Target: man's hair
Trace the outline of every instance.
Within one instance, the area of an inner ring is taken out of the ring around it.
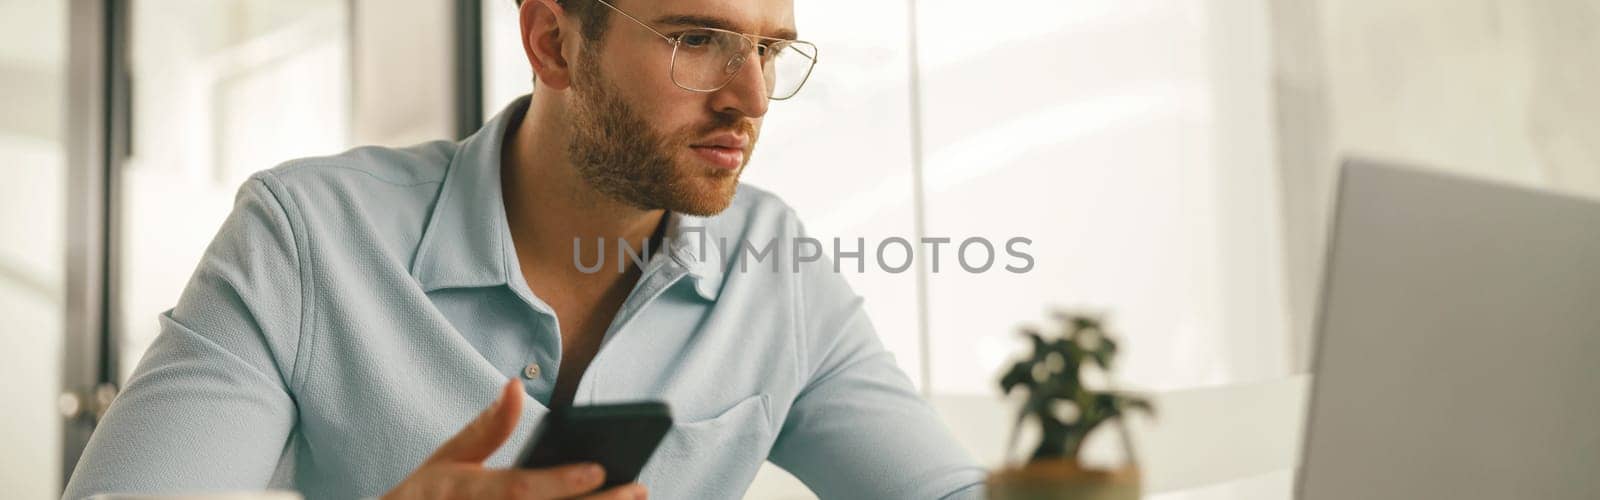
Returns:
[[[557,4],[562,6],[571,14],[579,19],[582,35],[586,41],[598,44],[606,30],[610,9],[593,0],[557,0]],[[520,8],[524,0],[515,0],[516,5]]]

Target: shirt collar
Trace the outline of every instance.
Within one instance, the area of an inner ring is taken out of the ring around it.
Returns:
[[[512,283],[511,273],[520,272],[505,213],[500,174],[502,152],[507,128],[522,119],[531,99],[525,95],[510,104],[472,135],[461,141],[447,168],[438,198],[422,235],[411,273],[428,292],[441,289],[497,286]],[[670,256],[663,264],[681,269],[694,279],[696,292],[707,300],[716,300],[723,280],[722,253],[714,228],[715,217],[700,217],[671,212],[664,233],[667,239],[660,254]],[[650,271],[655,258],[645,268]]]

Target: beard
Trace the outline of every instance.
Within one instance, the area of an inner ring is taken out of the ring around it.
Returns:
[[[600,74],[597,57],[586,48],[580,51],[573,78],[572,95],[568,107],[572,123],[567,153],[580,178],[594,190],[612,199],[643,210],[663,209],[699,216],[712,216],[731,205],[743,165],[732,171],[682,160],[680,155],[696,141],[720,131],[742,132],[749,138],[752,150],[757,136],[753,122],[734,115],[718,114],[701,126],[692,126],[667,134],[657,133],[632,105],[622,99],[615,86]],[[744,163],[748,163],[752,151],[745,151]]]

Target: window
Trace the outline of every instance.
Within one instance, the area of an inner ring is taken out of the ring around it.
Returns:
[[[7,409],[0,413],[0,442],[6,443],[6,451],[0,454],[0,470],[5,470],[5,494],[23,498],[59,497],[59,471],[62,422],[55,408],[60,386],[64,307],[67,164],[65,144],[66,118],[67,3],[63,0],[0,1],[0,110],[0,171],[7,179],[0,183],[0,251],[0,317],[7,318],[0,328],[0,379],[0,399]]]

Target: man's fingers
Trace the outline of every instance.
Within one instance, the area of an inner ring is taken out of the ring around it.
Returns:
[[[592,492],[604,483],[604,468],[592,463],[580,463],[535,470],[519,469],[485,470],[476,482],[470,498],[490,498],[547,499],[566,499]]]
[[[522,404],[521,389],[516,379],[510,379],[502,388],[496,400],[477,417],[435,451],[425,463],[457,462],[480,463],[497,450],[510,436],[514,431],[521,414]]]
[[[643,500],[648,497],[646,488],[637,483],[630,483],[580,497],[579,500]]]
[[[517,380],[511,379],[503,386],[497,399],[477,417],[441,446],[424,464],[424,468],[432,471],[421,484],[432,485],[424,490],[450,493],[468,498],[511,498],[545,500],[576,498],[607,500],[626,500],[645,499],[644,486],[631,484],[596,492],[604,481],[604,469],[593,463],[575,464],[535,470],[521,469],[488,470],[480,467],[481,463],[504,443],[514,431],[521,413],[522,390]],[[414,486],[407,491],[419,490]]]

